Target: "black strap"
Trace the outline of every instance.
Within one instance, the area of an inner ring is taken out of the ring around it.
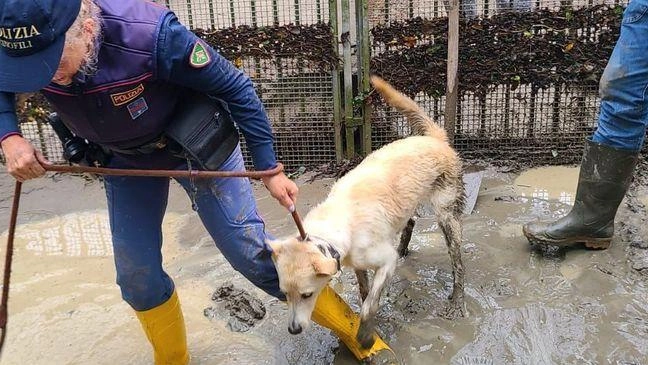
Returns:
[[[337,271],[341,271],[340,253],[331,245],[329,243],[327,248],[332,257],[336,259],[337,265]]]
[[[335,259],[337,264],[337,271],[341,271],[341,256],[340,254],[328,241],[317,236],[313,236],[309,234],[308,234],[304,240],[304,241],[308,241],[312,242],[311,237],[316,237],[317,239],[322,241],[326,243],[327,245],[326,249],[331,257]],[[317,246],[322,253],[322,254],[326,255],[326,252],[323,246],[319,244],[317,244]]]
[[[117,153],[129,155],[138,155],[149,154],[167,147],[169,143],[168,139],[165,135],[161,135],[155,139],[142,145],[136,147],[124,149],[113,147],[104,146],[104,148]]]

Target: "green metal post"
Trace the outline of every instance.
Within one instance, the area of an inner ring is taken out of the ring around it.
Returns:
[[[385,0],[384,3],[384,21],[387,25],[389,22],[389,6],[390,0]]]
[[[273,19],[273,25],[275,26],[279,26],[279,17],[278,4],[277,0],[272,0]]]
[[[187,0],[186,5],[187,5],[188,21],[189,29],[194,29],[194,24],[193,20],[192,7],[191,0]]]
[[[334,142],[336,154],[336,160],[341,161],[343,157],[342,128],[341,99],[340,68],[337,62],[332,71],[333,112],[334,134]],[[338,0],[329,0],[329,19],[332,35],[332,46],[335,54],[339,57],[338,30],[338,16],[337,12],[338,8]]]
[[[321,0],[316,0],[316,9],[317,23],[321,23],[322,21],[322,13],[321,4]]]
[[[208,4],[208,8],[210,23],[210,29],[213,30],[217,28],[217,21],[216,23],[214,8],[212,0],[211,2],[210,0]]]
[[[252,0],[250,3],[252,22],[253,26],[257,27],[257,16],[256,5],[256,1],[254,0]]]
[[[300,0],[294,0],[295,20],[296,18],[295,25],[299,26],[300,24]]]
[[[343,46],[343,59],[344,93],[345,132],[346,138],[346,157],[350,159],[355,156],[355,138],[354,134],[355,130],[354,123],[352,73],[352,59],[350,37],[350,5],[349,0],[341,0],[342,10],[342,15],[341,38]]]
[[[368,0],[356,0],[357,47],[358,63],[358,78],[359,94],[363,97],[367,96],[370,91],[370,68],[369,27],[367,13],[368,15]],[[371,124],[372,110],[371,105],[364,99],[361,106],[362,120],[362,153],[367,156],[372,150],[371,142]]]
[[[231,25],[232,27],[236,27],[236,20],[235,13],[234,0],[229,0],[229,9],[230,13]]]

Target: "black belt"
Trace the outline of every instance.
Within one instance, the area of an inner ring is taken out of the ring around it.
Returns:
[[[139,146],[131,148],[125,149],[116,148],[111,146],[105,146],[105,148],[117,153],[129,155],[138,155],[149,154],[163,149],[167,147],[169,143],[168,139],[165,135],[161,135],[161,136],[151,141]]]

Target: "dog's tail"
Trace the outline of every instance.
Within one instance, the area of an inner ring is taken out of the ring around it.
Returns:
[[[421,135],[427,135],[447,142],[448,138],[445,130],[434,122],[412,99],[393,88],[390,84],[381,78],[376,76],[371,76],[371,82],[375,89],[382,95],[386,102],[404,115],[408,121],[412,129],[413,133]]]

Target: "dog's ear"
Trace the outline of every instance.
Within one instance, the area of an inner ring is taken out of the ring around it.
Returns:
[[[281,253],[282,249],[282,241],[278,240],[268,239],[266,239],[266,244],[271,247],[272,252],[272,256],[275,257]]]
[[[313,260],[313,266],[315,273],[319,276],[334,276],[337,272],[337,262],[335,259],[322,256],[318,254]]]

